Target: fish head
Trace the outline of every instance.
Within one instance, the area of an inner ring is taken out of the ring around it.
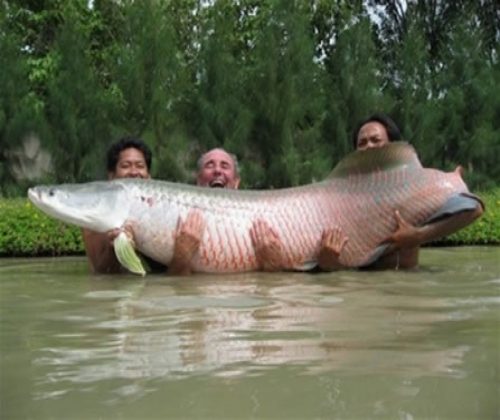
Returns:
[[[36,186],[28,190],[28,197],[33,204],[48,215],[62,221],[99,232],[103,232],[121,226],[126,220],[129,210],[129,205],[126,199],[125,189],[123,183],[112,181],[106,182],[94,182],[79,184],[69,184]]]

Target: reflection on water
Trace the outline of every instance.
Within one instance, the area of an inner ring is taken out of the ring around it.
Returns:
[[[286,273],[272,274],[257,273],[221,276],[198,275],[186,278],[115,276],[89,276],[84,259],[32,260],[0,260],[2,317],[0,349],[2,354],[2,386],[23,364],[9,364],[10,352],[23,352],[22,359],[31,365],[22,376],[31,382],[33,404],[43,400],[63,401],[74,393],[94,393],[98,384],[110,384],[106,396],[93,395],[94,400],[113,406],[124,401],[141,401],[164,391],[167,382],[189,381],[196,388],[196,379],[202,377],[215,381],[232,381],[233,388],[251,378],[265,378],[271,393],[276,386],[287,388],[292,397],[302,398],[307,386],[298,381],[279,379],[292,368],[296,377],[322,378],[325,398],[338,397],[339,389],[326,391],[333,377],[357,380],[357,388],[365,393],[383,379],[395,383],[395,399],[418,399],[424,388],[416,382],[439,378],[440,385],[478,381],[477,375],[486,362],[497,361],[495,371],[498,376],[498,328],[500,272],[498,265],[500,255],[499,248],[423,250],[422,269],[408,272],[365,272],[347,271],[325,274]],[[387,415],[387,400],[373,400],[367,413]],[[491,389],[491,401],[483,413],[499,412]],[[495,383],[492,377],[480,377],[487,389]],[[259,412],[264,416],[278,416],[278,412]],[[355,412],[343,412],[346,417],[355,416]],[[472,413],[483,414],[481,406]],[[320,411],[309,414],[322,416]]]
[[[303,364],[312,372],[329,370],[395,372],[404,375],[461,375],[458,366],[468,346],[455,346],[444,349],[423,339],[442,324],[458,318],[447,310],[452,304],[445,299],[382,293],[375,293],[373,288],[341,280],[338,285],[299,274],[280,279],[257,275],[240,276],[216,281],[210,278],[201,278],[189,287],[179,284],[175,286],[156,278],[131,286],[129,290],[109,291],[91,291],[83,295],[86,300],[109,303],[107,317],[69,313],[56,318],[63,331],[79,331],[54,334],[55,344],[41,349],[41,356],[34,360],[35,364],[57,366],[45,379],[52,384],[60,381],[89,382],[115,378],[159,378],[205,372],[223,375],[255,374],[265,366],[283,364]],[[406,308],[404,318],[399,308]],[[458,319],[470,316],[463,312]]]

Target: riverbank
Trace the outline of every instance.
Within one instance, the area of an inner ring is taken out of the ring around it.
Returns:
[[[16,199],[0,199],[0,256],[6,257],[15,256],[40,256],[79,255],[84,253],[84,249],[79,228],[65,224],[47,216],[31,204],[27,199],[20,198]],[[500,187],[490,191],[478,194],[485,203],[486,211],[480,219],[466,228],[452,235],[431,244],[437,246],[482,245],[500,245]]]

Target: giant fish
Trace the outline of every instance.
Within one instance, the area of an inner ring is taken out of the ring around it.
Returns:
[[[68,223],[100,232],[122,227],[129,222],[134,228],[135,250],[168,266],[173,254],[176,229],[180,220],[184,220],[190,211],[199,211],[205,222],[205,228],[201,235],[200,246],[192,261],[192,270],[199,272],[238,272],[259,270],[259,266],[249,232],[255,220],[263,220],[278,234],[282,244],[282,252],[288,269],[307,269],[314,266],[319,252],[323,230],[339,227],[349,239],[339,257],[340,263],[348,267],[358,267],[370,264],[382,255],[388,244],[383,242],[398,228],[394,213],[397,209],[405,220],[416,226],[462,211],[473,210],[480,200],[470,193],[458,170],[448,173],[422,166],[413,147],[402,141],[381,148],[364,151],[356,151],[342,159],[326,179],[303,186],[271,190],[242,190],[214,189],[156,180],[120,179],[79,184],[65,184],[53,186],[37,186],[29,189],[28,196],[34,204],[49,215]],[[143,269],[125,235],[120,234],[115,243],[115,251],[120,262],[133,272],[144,274]]]

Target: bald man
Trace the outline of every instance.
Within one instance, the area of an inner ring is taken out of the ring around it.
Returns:
[[[238,189],[240,184],[239,168],[236,156],[220,148],[214,148],[203,154],[198,161],[198,167],[196,179],[196,184],[203,187],[218,188]],[[191,261],[199,247],[205,224],[200,212],[193,210],[188,213],[185,220],[179,223],[176,234],[173,258],[169,266],[169,274],[185,275],[191,273]],[[262,220],[256,220],[250,231],[251,238],[260,268],[266,271],[274,271],[280,269],[282,264],[281,243],[272,230]]]

